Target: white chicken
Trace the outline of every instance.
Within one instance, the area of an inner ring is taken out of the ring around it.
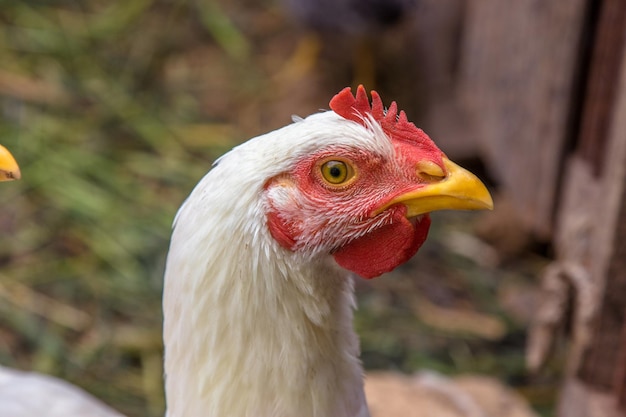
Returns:
[[[371,108],[364,88],[360,86],[355,99],[347,88],[330,100],[331,111],[315,114],[283,128],[244,143],[222,157],[192,192],[176,217],[166,269],[164,295],[164,323],[166,396],[169,417],[195,416],[316,417],[363,417],[369,415],[363,389],[363,369],[359,363],[359,341],[352,327],[353,285],[347,270],[366,278],[374,278],[408,260],[425,241],[430,222],[427,212],[440,209],[491,209],[492,201],[487,189],[475,176],[449,161],[424,132],[413,126],[393,102],[387,112],[375,91]]]
[[[371,107],[364,89],[359,87],[355,98],[348,88],[336,95],[330,104],[332,110],[296,120],[294,124],[243,143],[218,160],[212,170],[201,180],[177,214],[166,267],[163,305],[167,410],[167,417],[365,417],[370,415],[365,398],[358,339],[352,327],[353,293],[352,272],[366,278],[376,277],[408,260],[425,240],[430,222],[427,212],[440,209],[490,209],[493,201],[485,187],[474,175],[450,162],[431,140],[392,105],[386,111],[375,91]],[[0,417],[33,417],[54,409],[46,401],[66,404],[58,416],[120,416],[81,391],[53,379],[0,368]],[[442,408],[418,416],[459,416]],[[379,391],[388,385],[383,377]],[[380,411],[381,399],[376,398],[376,407]]]

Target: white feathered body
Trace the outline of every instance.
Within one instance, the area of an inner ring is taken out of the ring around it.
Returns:
[[[266,203],[262,197],[266,179],[288,170],[293,161],[329,145],[342,145],[369,149],[379,153],[393,152],[387,141],[375,137],[383,132],[365,128],[326,111],[249,141],[226,154],[196,187],[177,215],[166,270],[164,296],[164,324],[166,385],[168,417],[364,417],[369,415],[365,403],[357,337],[352,328],[353,286],[351,277],[336,265],[328,253],[299,253],[284,249],[271,237],[266,225]]]

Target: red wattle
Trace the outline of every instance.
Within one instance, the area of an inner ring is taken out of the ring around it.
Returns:
[[[423,244],[426,239],[430,225],[430,217],[426,214],[414,225],[401,214],[390,224],[382,227],[373,232],[351,242],[334,253],[334,257],[337,263],[344,268],[353,272],[364,278],[372,279],[392,270],[409,260]]]

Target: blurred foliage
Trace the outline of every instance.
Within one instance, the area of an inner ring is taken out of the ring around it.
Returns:
[[[163,413],[161,323],[162,275],[172,220],[178,207],[216,157],[245,138],[288,123],[291,113],[307,114],[325,105],[334,90],[319,89],[314,82],[298,82],[288,65],[296,40],[274,2],[157,0],[15,1],[0,0],[0,142],[12,151],[21,166],[23,180],[2,185],[0,227],[0,363],[53,374],[82,386],[128,416],[159,416]],[[408,372],[426,367],[447,373],[486,372],[522,387],[526,383],[523,367],[523,323],[499,306],[498,276],[506,276],[509,282],[527,281],[532,274],[517,265],[510,269],[482,266],[445,243],[452,234],[435,223],[431,238],[414,263],[398,271],[399,275],[358,285],[361,300],[355,323],[362,337],[363,361],[369,368],[392,368]],[[440,217],[453,231],[468,227],[468,217]],[[298,100],[294,90],[318,92],[326,101]],[[553,386],[534,395],[540,405],[551,402]],[[440,316],[461,318],[459,326],[442,328]],[[476,333],[475,320],[493,331]]]
[[[209,168],[212,160],[235,142],[235,131],[203,114],[196,96],[172,87],[166,71],[171,59],[195,44],[193,40],[215,34],[223,44],[234,45],[223,53],[241,59],[246,50],[246,41],[218,12],[217,6],[207,2],[212,19],[198,20],[195,15],[207,16],[202,7],[179,1],[127,0],[117,1],[0,2],[0,141],[14,153],[22,168],[23,180],[3,187],[0,244],[0,307],[0,362],[51,373],[88,387],[95,394],[132,415],[162,415],[160,305],[164,261],[174,212],[197,181]]]

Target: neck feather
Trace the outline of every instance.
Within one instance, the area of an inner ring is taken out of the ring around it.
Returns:
[[[164,324],[166,387],[169,417],[195,416],[270,417],[364,417],[369,415],[365,404],[358,341],[351,325],[354,302],[352,280],[327,257],[306,260],[278,246],[269,235],[260,218],[245,224],[233,220],[233,207],[212,210],[210,222],[202,213],[203,190],[196,189],[179,214],[168,257],[164,294]],[[248,220],[262,211],[242,202],[249,209]]]

